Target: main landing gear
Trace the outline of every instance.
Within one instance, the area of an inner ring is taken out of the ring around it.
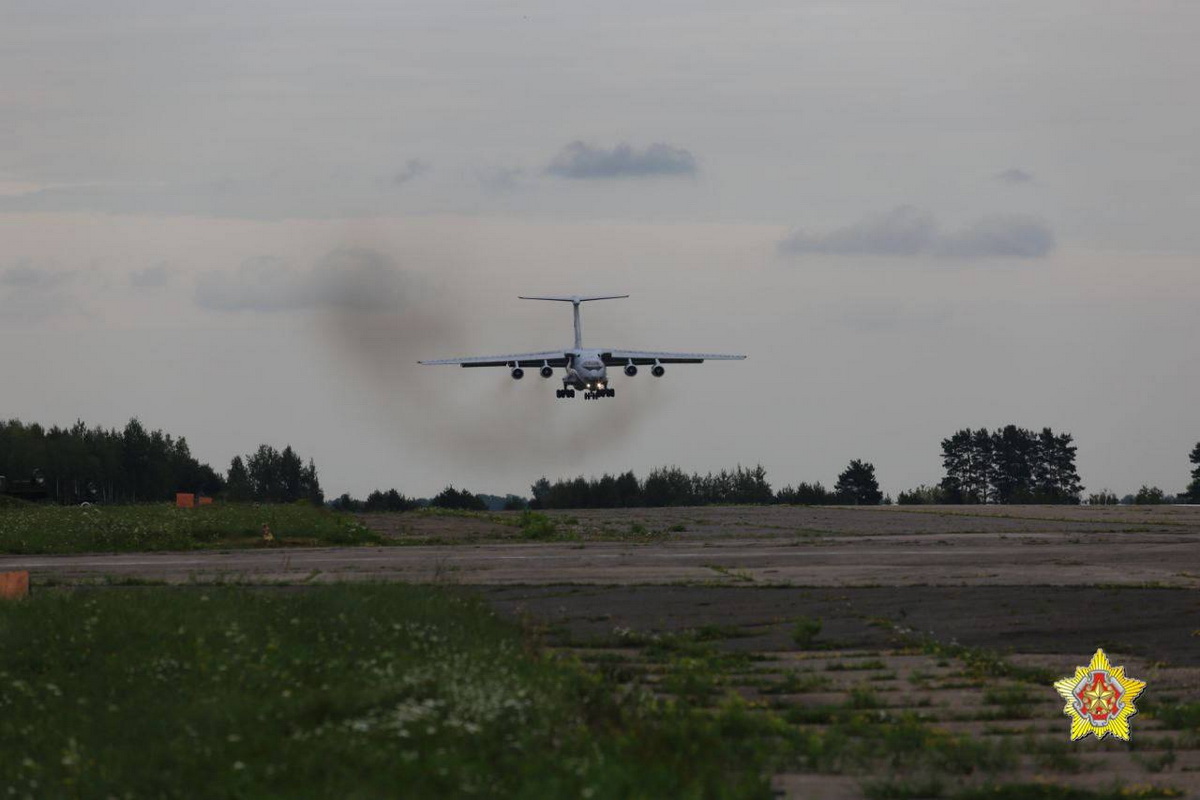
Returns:
[[[606,397],[615,397],[615,389],[605,387],[584,391],[583,398],[588,400]],[[560,390],[556,390],[556,396],[558,399],[569,398],[574,398],[577,392],[573,389],[564,389]]]

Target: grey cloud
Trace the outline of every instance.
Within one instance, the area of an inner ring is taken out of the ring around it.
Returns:
[[[23,262],[17,266],[8,268],[0,275],[0,284],[14,290],[21,290],[44,291],[54,289],[69,281],[73,277],[72,273],[57,271],[34,267]]]
[[[779,245],[783,252],[795,254],[814,253],[856,255],[916,255],[929,249],[936,236],[936,224],[932,216],[911,206],[900,206],[884,214],[867,218],[853,225],[822,234],[809,234],[803,231],[796,231]]]
[[[298,268],[286,261],[270,257],[249,258],[233,272],[211,272],[199,277],[194,298],[200,307],[220,311],[253,311],[272,312],[302,310],[339,309],[362,311],[392,310],[402,305],[407,287],[407,278],[386,255],[362,247],[333,250],[308,269]]]
[[[166,263],[160,263],[149,267],[131,272],[128,277],[129,285],[136,288],[160,288],[168,284],[172,276],[171,271]]]
[[[1044,256],[1054,249],[1055,239],[1053,232],[1044,222],[1034,217],[1019,215],[1004,215],[983,218],[963,230],[938,239],[933,252],[938,255],[958,257],[998,257],[1035,258]]]
[[[424,174],[431,168],[428,163],[418,159],[410,159],[406,163],[403,169],[398,172],[393,176],[392,181],[395,185],[403,185]]]
[[[1004,183],[1015,185],[1030,183],[1034,182],[1035,176],[1031,173],[1019,168],[1009,168],[995,175],[995,179]]]
[[[779,252],[790,255],[817,254],[890,256],[908,257],[922,255],[965,258],[1003,257],[1034,258],[1048,254],[1055,246],[1054,234],[1046,223],[1037,218],[1023,215],[1000,215],[985,217],[960,230],[946,234],[940,233],[933,215],[910,206],[900,206],[886,213],[867,218],[855,224],[821,234],[796,231],[779,243]]]
[[[627,143],[621,143],[611,149],[593,146],[581,141],[575,141],[565,146],[546,168],[547,173],[561,177],[579,179],[658,176],[665,175],[692,175],[698,170],[695,157],[686,149],[663,143],[654,143],[641,150],[636,149]]]

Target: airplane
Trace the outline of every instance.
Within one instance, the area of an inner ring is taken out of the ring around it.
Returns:
[[[623,367],[624,374],[629,377],[637,375],[639,366],[649,366],[652,376],[661,377],[665,374],[665,364],[700,363],[706,360],[742,360],[747,356],[703,353],[678,353],[583,347],[580,308],[582,302],[626,298],[630,295],[573,296],[520,296],[519,299],[569,302],[573,304],[574,320],[574,348],[531,353],[419,361],[422,365],[459,365],[463,367],[505,367],[511,369],[511,377],[518,380],[524,377],[525,368],[536,368],[544,379],[552,378],[555,368],[563,368],[563,388],[555,391],[557,399],[574,398],[577,391],[582,391],[584,399],[615,398],[615,390],[609,386],[607,367]]]

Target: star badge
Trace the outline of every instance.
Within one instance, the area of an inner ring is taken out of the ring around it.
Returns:
[[[1066,702],[1063,711],[1071,720],[1071,740],[1076,741],[1092,733],[1100,740],[1109,734],[1126,741],[1130,739],[1130,717],[1138,712],[1133,703],[1147,686],[1144,682],[1128,677],[1122,666],[1112,667],[1103,649],[1098,649],[1087,666],[1077,668],[1074,676],[1061,679],[1053,685]]]

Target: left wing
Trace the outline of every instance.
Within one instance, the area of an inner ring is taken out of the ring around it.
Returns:
[[[623,366],[631,362],[636,365],[651,365],[657,363],[667,364],[672,363],[700,363],[706,360],[740,360],[745,359],[746,355],[734,355],[703,353],[683,353],[619,350],[601,351],[601,356],[606,366]]]
[[[564,367],[567,362],[567,353],[561,350],[555,351],[449,359],[418,361],[424,365],[459,365],[463,367],[509,367],[514,366],[539,367],[546,363],[553,367]]]

